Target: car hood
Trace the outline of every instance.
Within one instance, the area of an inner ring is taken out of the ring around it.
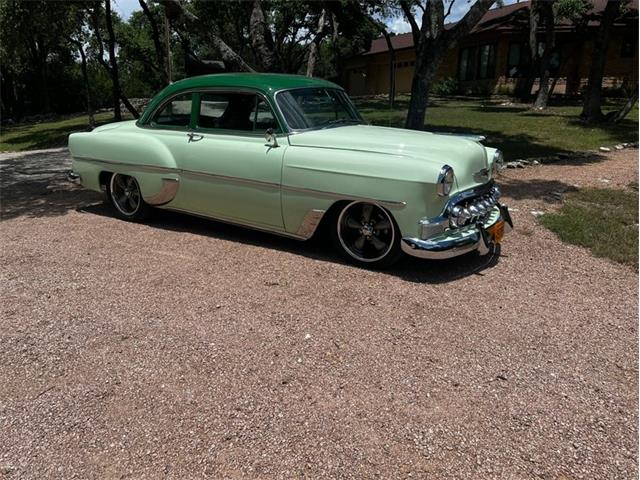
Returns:
[[[289,136],[289,142],[292,146],[326,148],[388,154],[401,157],[406,157],[431,163],[439,170],[445,164],[452,166],[459,181],[467,186],[478,183],[474,178],[482,170],[488,167],[486,148],[477,141],[482,137],[441,134],[396,128],[361,125],[350,125],[296,133]]]

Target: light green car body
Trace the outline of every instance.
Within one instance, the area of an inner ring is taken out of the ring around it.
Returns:
[[[85,188],[103,191],[110,174],[118,173],[136,177],[145,202],[159,208],[181,211],[302,239],[310,239],[324,215],[338,202],[365,200],[378,204],[390,212],[404,238],[425,239],[425,223],[445,215],[448,203],[458,192],[485,190],[493,185],[495,149],[484,146],[475,138],[364,125],[346,125],[307,131],[289,131],[273,97],[287,85],[340,87],[325,81],[291,76],[233,74],[198,77],[173,84],[153,100],[141,120],[107,124],[89,132],[72,134],[69,139],[69,147],[73,160],[72,170]],[[219,90],[255,91],[267,99],[280,124],[276,147],[266,142],[263,134],[229,131],[205,131],[192,128],[177,129],[157,128],[146,122],[163,100],[183,92]],[[454,183],[448,196],[439,196],[435,187],[443,165],[449,165],[455,172]],[[464,229],[450,229],[444,223],[442,228],[427,235],[451,240],[465,235]],[[188,133],[195,131],[203,136],[199,141],[189,141]]]

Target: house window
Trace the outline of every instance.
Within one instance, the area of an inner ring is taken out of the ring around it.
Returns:
[[[495,74],[495,66],[496,60],[495,49],[495,45],[490,44],[480,46],[479,51],[478,74],[478,79],[485,79],[494,78]]]
[[[509,49],[507,67],[507,76],[511,78],[517,78],[527,76],[530,64],[530,52],[527,44],[523,43],[510,43]]]
[[[636,35],[627,35],[623,37],[621,45],[621,58],[633,58],[635,55],[636,42],[637,38]]]
[[[474,76],[475,67],[476,61],[476,47],[468,47],[460,50],[459,64],[458,73],[458,78],[462,81],[473,80]]]

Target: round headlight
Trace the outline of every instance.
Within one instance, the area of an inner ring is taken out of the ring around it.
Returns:
[[[440,196],[448,196],[452,188],[454,177],[454,173],[453,168],[445,164],[440,171],[437,180],[437,194]]]
[[[493,173],[496,174],[505,169],[504,161],[504,157],[503,154],[500,150],[496,150],[493,157]]]

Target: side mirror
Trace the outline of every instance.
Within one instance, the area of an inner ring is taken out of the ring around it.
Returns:
[[[266,130],[265,134],[265,138],[267,142],[267,144],[266,145],[272,148],[276,148],[279,147],[277,140],[276,134],[274,132],[272,128],[270,128]]]

